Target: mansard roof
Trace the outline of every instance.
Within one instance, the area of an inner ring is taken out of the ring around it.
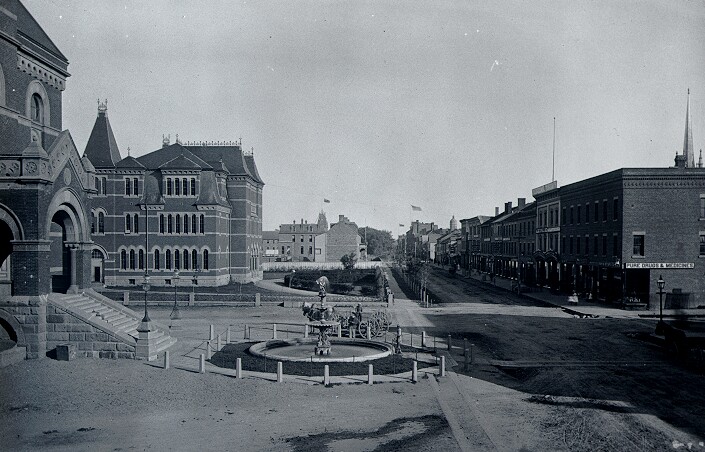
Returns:
[[[240,145],[219,145],[215,146],[207,145],[188,145],[187,148],[214,167],[216,168],[221,159],[228,170],[230,175],[246,176],[261,184],[265,183],[261,179],[254,163],[254,157],[250,155],[245,156]]]
[[[193,153],[187,148],[178,143],[174,143],[151,152],[136,159],[147,168],[154,169],[162,168],[165,164],[182,156],[196,166],[193,166],[182,160],[177,160],[174,164],[190,165],[182,169],[212,169],[211,165]],[[169,169],[176,169],[174,166]]]
[[[144,165],[141,164],[138,160],[131,156],[128,156],[118,162],[115,166],[116,168],[129,169],[146,169]]]
[[[87,156],[95,168],[114,168],[122,159],[120,152],[107,116],[107,109],[104,104],[99,106],[98,115],[92,130],[83,155]]]

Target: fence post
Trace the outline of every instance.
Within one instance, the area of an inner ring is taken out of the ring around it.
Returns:
[[[236,358],[236,375],[235,373],[236,378],[241,379],[242,377],[242,359],[240,358]]]
[[[368,340],[371,340],[371,329],[369,325],[368,326],[366,332],[366,336]]]
[[[415,383],[418,381],[418,364],[416,360],[413,361],[412,374],[411,381]]]
[[[215,336],[214,331],[214,325],[212,324],[210,325],[209,340],[213,340]]]
[[[337,329],[337,336],[338,338],[342,338],[342,329],[340,324],[338,324]]]
[[[308,338],[309,328],[308,330],[308,325],[306,324],[304,324],[304,338]]]
[[[277,382],[279,383],[283,382],[283,363],[280,361],[278,361],[277,364]]]
[[[468,342],[467,338],[464,337],[463,340],[463,350],[467,350],[468,346]]]
[[[464,357],[465,367],[465,371],[468,371],[470,362],[469,363],[470,357],[469,349],[465,347],[464,352]]]
[[[188,306],[191,306],[195,304],[195,295],[192,291],[189,295]]]
[[[273,323],[273,335],[272,339],[277,339],[277,324],[275,323]]]
[[[451,334],[448,334],[448,337],[447,350],[450,351],[452,350],[452,339]]]
[[[221,350],[222,346],[221,337],[220,333],[217,337],[216,348],[215,352],[219,352]]]
[[[260,293],[256,293],[255,296],[255,307],[257,307],[261,306],[261,295]]]
[[[249,327],[246,323],[245,325],[244,332],[244,339],[249,340],[250,338],[250,332]]]
[[[373,383],[374,377],[373,364],[369,364],[368,367],[368,385],[372,385]]]
[[[421,333],[421,348],[425,348],[426,337],[426,333],[427,332],[423,331]]]
[[[324,368],[324,380],[323,382],[325,386],[328,386],[330,383],[329,369],[329,365],[325,365]]]
[[[226,344],[230,344],[231,340],[231,328],[229,325],[226,332]]]
[[[199,373],[205,373],[205,356],[202,354],[200,354],[199,365]]]
[[[207,359],[211,359],[212,355],[211,346],[211,342],[210,340],[206,342],[207,354]]]
[[[169,364],[170,366],[169,359],[169,352],[170,351],[166,350],[164,356],[164,363],[163,368],[165,369],[169,369]]]
[[[474,363],[474,344],[470,344],[470,363]]]
[[[441,356],[440,359],[440,376],[443,377],[444,377],[446,373],[445,370],[445,356]]]

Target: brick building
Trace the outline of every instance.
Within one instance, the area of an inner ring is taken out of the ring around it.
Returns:
[[[295,220],[287,224],[281,224],[278,232],[268,231],[268,234],[277,234],[278,238],[279,256],[282,261],[325,261],[326,259],[324,234],[328,231],[328,222],[325,214],[322,210],[318,216],[316,223],[310,223],[302,218],[298,225]]]
[[[264,184],[258,173],[253,155],[243,151],[240,144],[182,143],[178,140],[173,144],[165,137],[161,148],[136,158],[129,155],[122,159],[109,121],[106,103],[100,103],[96,120],[84,153],[94,166],[98,182],[98,191],[93,201],[91,226],[95,243],[92,252],[92,278],[95,283],[120,286],[141,284],[147,269],[154,285],[172,285],[175,271],[180,271],[180,277],[199,285],[219,286],[234,282],[244,283],[262,278],[262,191]]]

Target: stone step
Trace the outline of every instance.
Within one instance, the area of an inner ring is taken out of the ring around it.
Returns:
[[[77,309],[87,310],[96,306],[100,306],[98,305],[100,304],[95,301],[88,298],[84,298],[82,299],[72,303],[70,306]]]
[[[110,312],[103,314],[103,320],[110,323],[114,325],[114,322],[126,317],[125,316],[122,312],[111,310]]]
[[[98,305],[92,309],[92,312],[94,312],[97,314],[102,316],[104,314],[113,311],[110,307],[102,305]]]
[[[113,320],[112,325],[120,330],[124,330],[124,328],[130,326],[134,325],[134,326],[138,325],[139,322],[134,319],[130,317],[122,317],[124,318]]]

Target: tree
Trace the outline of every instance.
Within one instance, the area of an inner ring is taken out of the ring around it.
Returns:
[[[342,256],[340,260],[345,270],[352,270],[355,266],[357,262],[357,256],[355,252],[350,252],[350,253]]]
[[[385,257],[390,254],[393,248],[394,240],[390,231],[378,230],[371,227],[362,227],[358,229],[358,233],[367,247],[367,256],[376,256]]]

